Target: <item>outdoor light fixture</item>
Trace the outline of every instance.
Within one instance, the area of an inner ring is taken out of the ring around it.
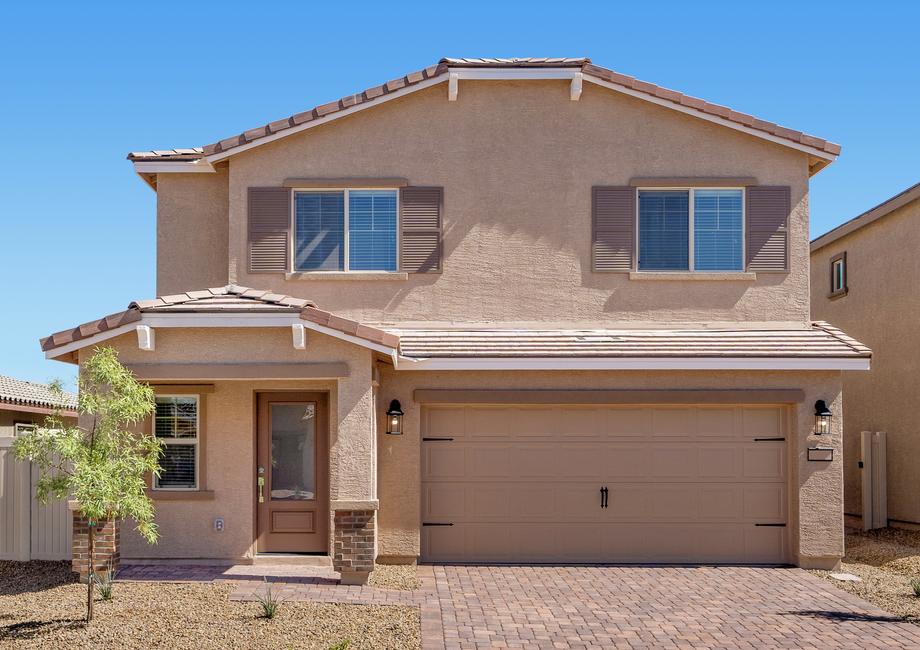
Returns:
[[[817,400],[815,403],[815,424],[814,433],[818,435],[830,434],[830,421],[833,414],[828,408],[824,400]]]
[[[387,428],[386,433],[389,435],[402,435],[402,419],[404,414],[401,408],[399,400],[393,399],[390,403],[388,410],[386,412],[387,418]]]

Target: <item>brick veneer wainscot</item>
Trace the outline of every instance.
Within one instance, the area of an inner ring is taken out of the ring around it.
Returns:
[[[94,538],[95,573],[103,573],[109,570],[117,571],[120,565],[120,522],[109,519],[97,522]],[[78,511],[73,511],[72,561],[72,570],[80,575],[80,580],[85,582],[89,571],[89,527],[87,519]]]
[[[370,572],[374,570],[375,538],[375,510],[336,510],[334,516],[333,568],[341,574],[343,584],[366,584]]]

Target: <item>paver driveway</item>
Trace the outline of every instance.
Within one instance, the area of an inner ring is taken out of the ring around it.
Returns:
[[[721,567],[549,567],[527,566],[438,566],[420,568],[433,570],[446,648],[838,648],[920,648],[920,627],[904,622],[802,570],[791,568]],[[435,647],[430,636],[425,646]]]

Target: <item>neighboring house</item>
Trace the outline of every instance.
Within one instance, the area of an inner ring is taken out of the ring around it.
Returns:
[[[913,281],[913,271],[920,269],[920,189],[919,183],[818,237],[811,244],[812,314],[842,328],[871,345],[876,357],[872,372],[847,374],[844,378],[846,393],[844,408],[845,513],[861,518],[863,514],[861,455],[861,432],[886,432],[887,448],[887,516],[892,525],[920,526],[920,431],[913,421],[917,378],[920,371],[920,353],[912,347],[917,335],[917,322],[913,319],[920,311],[920,296]],[[885,492],[884,488],[875,483],[878,492]]]
[[[837,158],[838,145],[596,66],[585,59],[445,59],[432,67],[206,146],[130,154],[137,173],[157,192],[157,298],[42,340],[47,357],[78,364],[101,342],[117,347],[124,362],[159,392],[154,429],[166,444],[163,475],[150,486],[163,539],[152,548],[125,532],[123,557],[256,560],[264,553],[328,554],[345,580],[363,581],[374,561],[791,563],[832,568],[842,555],[841,370],[869,368],[870,351],[835,328],[809,320],[808,178]],[[813,435],[818,399],[833,413],[828,434]]]
[[[41,505],[34,497],[35,482],[39,472],[28,463],[15,460],[10,449],[14,438],[43,423],[48,415],[56,411],[68,422],[76,422],[77,395],[65,392],[62,399],[45,385],[0,375],[0,560],[57,560],[70,558],[70,514],[64,501],[56,500]]]

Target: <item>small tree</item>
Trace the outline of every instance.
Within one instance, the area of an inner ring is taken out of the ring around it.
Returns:
[[[109,346],[96,349],[91,357],[82,364],[79,379],[78,411],[81,417],[77,425],[67,424],[58,410],[47,417],[43,425],[14,441],[13,450],[17,459],[30,461],[40,469],[40,477],[36,485],[37,498],[45,503],[51,498],[74,498],[88,523],[87,623],[92,620],[95,555],[94,532],[100,520],[111,519],[118,521],[130,518],[136,521],[138,531],[152,545],[158,538],[153,505],[146,493],[145,473],[159,475],[160,442],[154,437],[132,430],[155,410],[154,394],[150,387],[137,381],[131,372],[119,362],[117,351]],[[58,383],[51,388],[63,397]]]

